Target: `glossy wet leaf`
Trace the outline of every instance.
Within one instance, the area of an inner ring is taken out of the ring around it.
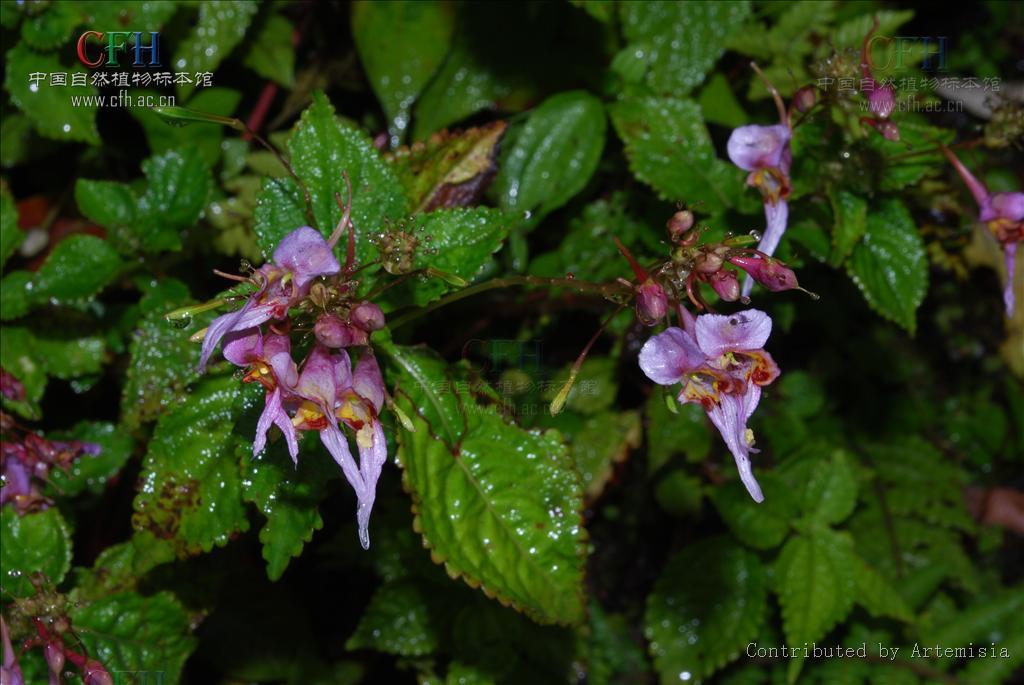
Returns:
[[[382,584],[373,595],[354,633],[345,644],[348,650],[367,649],[404,656],[421,656],[433,653],[437,648],[440,640],[438,624],[435,617],[444,610],[441,598],[431,586],[411,580],[399,580]]]
[[[868,202],[863,198],[845,190],[835,190],[828,195],[832,206],[834,221],[832,233],[832,250],[829,261],[833,266],[838,266],[843,263],[863,237],[867,229]]]
[[[580,636],[580,651],[585,658],[588,682],[597,685],[610,685],[614,683],[629,682],[647,672],[648,668],[644,652],[633,633],[631,623],[625,615],[607,612],[596,602],[592,601],[588,608],[589,616],[588,631]]]
[[[148,674],[160,673],[162,682],[171,685],[178,682],[185,661],[197,645],[191,634],[191,620],[189,614],[177,599],[169,592],[160,592],[146,597],[133,592],[123,592],[98,599],[83,606],[74,608],[69,612],[76,634],[80,637],[90,656],[100,661],[111,674],[137,673]]]
[[[40,573],[53,584],[59,584],[70,568],[72,551],[70,528],[57,508],[51,507],[46,510],[19,516],[13,505],[5,504],[0,510],[0,586],[5,597],[26,597],[36,594],[29,577],[34,573]]]
[[[436,361],[420,360],[421,352],[395,347],[387,355],[399,372],[396,400],[413,421],[415,433],[399,430],[399,460],[404,470],[403,482],[413,498],[417,527],[435,558],[454,577],[461,576],[471,585],[543,623],[576,623],[582,619],[582,529],[579,512],[583,502],[577,475],[557,434],[530,432],[507,423],[490,407],[479,405],[453,377],[440,373]]]
[[[5,184],[0,187],[0,270],[5,265],[7,261],[24,240],[26,234],[18,228],[18,212],[13,198]]]
[[[443,131],[431,135],[428,139],[394,151],[386,157],[404,186],[415,212],[425,212],[440,208],[451,208],[476,204],[497,172],[497,151],[507,129],[507,123],[500,120],[487,125],[456,132]]]
[[[259,8],[259,4],[237,0],[205,0],[199,3],[198,15],[191,33],[177,45],[172,64],[175,71],[192,72],[212,72],[241,42],[254,16]],[[194,89],[195,85],[183,84],[178,86],[179,97],[186,98]]]
[[[53,487],[52,494],[70,497],[85,491],[96,493],[102,492],[108,481],[118,474],[132,453],[134,442],[130,436],[114,424],[107,422],[81,422],[65,434],[58,437],[66,440],[71,439],[98,445],[100,449],[99,455],[83,454],[73,461],[68,471],[53,468],[48,476]]]
[[[587,499],[591,501],[601,494],[612,475],[616,465],[626,460],[632,450],[640,445],[642,432],[639,415],[635,412],[607,412],[596,414],[585,419],[576,431],[567,438],[570,445],[570,453],[580,474]]]
[[[923,300],[928,286],[928,271],[927,256],[922,238],[905,206],[897,200],[889,198],[870,210],[867,220],[867,228],[861,243],[857,245],[847,263],[847,270],[871,307],[885,318],[895,322],[912,334],[916,331],[916,310]]]
[[[147,190],[139,199],[138,208],[141,218],[148,226],[135,229],[143,248],[148,251],[168,249],[181,249],[181,230],[190,227],[197,221],[205,206],[214,185],[210,169],[199,154],[197,148],[190,146],[178,151],[170,151],[143,161],[142,168],[148,182]]]
[[[56,245],[43,264],[24,288],[30,305],[41,306],[46,304],[63,305],[88,301],[113,280],[121,270],[122,262],[113,247],[105,240],[89,234],[73,234]]]
[[[261,76],[277,83],[286,88],[293,88],[295,81],[295,55],[296,49],[293,43],[294,26],[283,14],[275,13],[268,17],[253,35],[244,57],[244,64]],[[197,104],[190,102],[196,109],[203,109]]]
[[[629,97],[611,105],[610,112],[613,123],[624,143],[631,170],[637,178],[653,187],[660,197],[670,201],[703,202],[701,209],[713,213],[735,205],[742,190],[743,172],[716,156],[698,105],[694,101],[672,97]]]
[[[95,180],[80,178],[75,182],[75,201],[82,214],[98,225],[109,228],[131,227],[135,224],[137,213],[137,198],[131,187],[127,184],[114,181]]]
[[[676,404],[677,413],[672,413],[667,407],[665,393],[654,391],[648,401],[646,411],[646,434],[649,468],[652,473],[665,466],[676,454],[690,462],[700,462],[707,458],[711,449],[711,436],[706,415],[698,404],[688,404],[678,405],[671,393],[669,399]]]
[[[47,382],[46,364],[44,359],[40,359],[36,348],[34,335],[25,327],[5,325],[0,327],[0,366],[15,377],[23,385],[25,396],[23,400],[16,400],[3,397],[2,401],[5,408],[15,412],[26,419],[38,419],[42,416],[39,404]]]
[[[830,524],[840,523],[851,514],[856,504],[858,487],[856,477],[847,455],[841,451],[835,451],[827,458],[823,455],[810,458],[792,470],[793,481],[792,485],[801,489],[800,508],[805,517],[815,522]]]
[[[352,31],[359,56],[374,91],[384,110],[394,146],[402,141],[409,126],[412,105],[440,66],[449,50],[455,22],[454,6],[437,0],[397,0],[393,2],[357,2],[352,5]]]
[[[180,558],[198,554],[226,544],[234,534],[249,528],[242,496],[242,480],[236,449],[240,437],[233,433],[234,424],[242,412],[257,402],[259,393],[232,377],[208,378],[197,385],[185,401],[160,417],[142,465],[139,491],[134,502],[133,528],[154,544],[154,553],[173,554]]]
[[[534,223],[567,202],[585,186],[596,169],[604,146],[606,125],[603,105],[599,99],[583,91],[571,91],[548,98],[531,113],[522,129],[516,132],[511,144],[502,153],[500,169],[495,184],[501,206],[509,211],[530,212]]]
[[[171,125],[152,109],[147,107],[133,107],[128,110],[143,128],[151,153],[155,156],[171,151],[176,151],[184,155],[194,151],[212,169],[222,155],[222,143],[231,136],[224,124],[192,123],[182,126]],[[234,114],[242,98],[241,91],[217,86],[200,88],[188,102],[189,109],[227,118]],[[140,90],[137,95],[158,95],[157,91]]]
[[[95,122],[97,106],[88,99],[97,95],[98,91],[92,86],[71,86],[72,74],[86,73],[81,66],[69,68],[61,64],[55,55],[36,53],[23,41],[8,51],[5,57],[6,65],[5,87],[15,105],[29,117],[40,135],[60,141],[76,141],[96,144],[100,142]],[[67,85],[62,87],[49,85],[49,74],[55,72],[67,72]],[[32,74],[43,74],[43,79],[34,82],[30,79]],[[73,102],[81,97],[77,107]]]
[[[760,504],[753,501],[741,483],[734,481],[715,488],[712,494],[711,499],[722,518],[736,537],[742,542],[756,549],[770,549],[780,545],[790,532],[790,521],[797,513],[798,509],[789,484],[783,481],[775,471],[756,474],[766,499]]]
[[[666,684],[703,679],[741,655],[746,645],[756,637],[766,614],[767,584],[765,569],[757,556],[724,538],[710,538],[688,546],[669,560],[649,596],[644,619],[645,633],[661,682]]]
[[[630,2],[622,5],[622,29],[628,42],[625,52],[644,65],[646,82],[655,92],[684,96],[703,81],[707,73],[724,52],[727,40],[740,26],[750,13],[749,2],[683,2],[657,1],[653,2]]]

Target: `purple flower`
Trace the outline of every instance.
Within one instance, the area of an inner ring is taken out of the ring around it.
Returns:
[[[0,647],[2,647],[2,665],[0,665],[0,682],[4,685],[24,685],[25,681],[22,672],[18,663],[16,653],[12,646],[7,625],[2,616],[0,616]]]
[[[771,357],[763,348],[771,332],[772,322],[768,315],[758,310],[746,310],[729,316],[710,314],[701,315],[694,321],[692,317],[684,317],[685,329],[670,328],[648,340],[641,350],[639,362],[641,368],[650,379],[661,385],[683,384],[677,401],[700,403],[733,455],[742,481],[753,499],[758,502],[764,501],[763,495],[751,468],[749,453],[758,451],[753,448],[753,434],[746,426],[761,397],[761,387],[774,381],[780,373]]]
[[[991,194],[983,183],[972,174],[948,148],[942,146],[943,151],[971,192],[979,208],[979,220],[987,225],[993,235],[1003,248],[1007,275],[1007,281],[1004,291],[1004,300],[1007,316],[1012,316],[1015,305],[1013,286],[1015,277],[1015,268],[1017,244],[1024,241],[1024,192],[1012,192]]]
[[[286,236],[274,251],[272,263],[263,265],[256,273],[260,286],[239,310],[220,316],[211,323],[204,337],[199,368],[203,369],[221,339],[230,333],[242,331],[256,327],[268,321],[282,319],[287,316],[288,309],[308,294],[310,284],[317,277],[337,274],[341,268],[328,243],[318,231],[309,227],[301,227]]]

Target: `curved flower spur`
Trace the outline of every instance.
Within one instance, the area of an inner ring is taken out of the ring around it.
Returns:
[[[240,309],[217,317],[208,328],[195,336],[203,338],[199,367],[204,369],[218,344],[223,342],[223,357],[245,371],[244,382],[258,382],[265,388],[265,407],[259,419],[253,442],[254,457],[264,449],[271,426],[277,426],[283,435],[293,461],[297,463],[299,431],[318,431],[321,441],[338,464],[357,497],[357,521],[361,546],[369,548],[369,523],[378,479],[388,454],[385,434],[379,416],[385,404],[393,408],[370,342],[370,334],[386,325],[383,312],[378,306],[357,296],[354,230],[351,220],[351,188],[347,176],[348,201],[337,198],[343,217],[327,240],[312,226],[299,227],[284,237],[274,250],[271,262],[253,271],[249,278],[220,273],[231,280],[251,284],[254,289]],[[292,331],[315,339],[305,359],[296,364],[292,355]],[[346,263],[340,264],[334,254],[334,247],[346,232],[348,237]],[[357,465],[342,426],[354,433],[359,457]],[[350,353],[359,358],[353,370]]]

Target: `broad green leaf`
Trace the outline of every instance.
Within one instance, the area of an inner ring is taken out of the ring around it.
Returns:
[[[175,71],[192,72],[212,72],[234,49],[242,40],[253,17],[259,9],[259,4],[240,0],[204,0],[199,3],[198,18],[190,35],[179,41],[173,63]],[[178,94],[185,99],[193,90],[195,85],[182,84],[178,86]]]
[[[416,404],[418,414],[430,426],[430,433],[454,449],[459,444],[466,429],[466,418],[460,396],[452,390],[454,381],[450,378],[446,362],[430,349],[424,346],[416,347],[398,347],[388,343],[382,346],[387,355],[388,366],[393,372],[387,374],[388,381],[394,386],[394,392],[409,398]]]
[[[679,405],[672,396],[667,397],[661,391],[654,391],[648,401],[646,412],[646,431],[649,470],[653,473],[668,463],[673,456],[678,454],[685,455],[686,460],[692,462],[702,461],[709,455],[711,447],[711,436],[706,415],[700,405],[692,403]],[[676,407],[678,413],[671,413],[665,399],[671,400]]]
[[[1024,593],[1019,585],[1008,589],[991,591],[989,595],[973,601],[966,609],[957,613],[954,620],[938,622],[931,626],[926,626],[923,631],[922,642],[931,645],[967,646],[971,644],[988,646],[991,642],[995,642],[997,648],[1002,647],[1000,636],[1012,637],[1019,635],[1024,625],[1021,612],[1024,607]],[[943,656],[939,662],[949,665],[955,662],[955,657]]]
[[[878,188],[883,191],[900,191],[911,185],[918,184],[926,175],[933,176],[940,174],[945,166],[946,160],[938,148],[938,143],[951,144],[955,137],[954,130],[924,124],[919,121],[903,119],[898,124],[900,135],[900,141],[890,141],[874,132],[868,132],[867,144],[879,155],[878,163],[881,167],[874,170]]]
[[[281,439],[276,440],[261,455],[253,456],[251,444],[241,443],[238,448],[238,458],[242,464],[243,476],[243,497],[257,506],[267,519],[259,534],[263,549],[263,556],[267,563],[267,575],[272,580],[278,580],[283,574],[292,557],[298,557],[306,543],[310,542],[315,531],[324,527],[318,508],[320,501],[325,497],[329,480],[336,470],[334,462],[319,455],[315,458],[302,458],[296,468]],[[255,421],[248,421],[238,428],[244,434],[255,432]]]
[[[525,212],[532,216],[531,221],[535,222],[567,202],[583,189],[596,169],[604,147],[606,125],[603,104],[595,97],[583,91],[571,91],[550,97],[532,112],[525,125],[515,136],[511,146],[503,151],[500,169],[495,184],[501,206],[507,210]]]
[[[185,152],[195,150],[210,169],[214,167],[221,156],[226,129],[221,124],[195,123],[179,126],[171,125],[152,109],[148,107],[132,107],[129,111],[142,127],[152,155],[158,155],[171,151]],[[188,108],[214,115],[228,117],[233,115],[242,97],[241,91],[221,87],[204,87],[188,100]],[[157,95],[156,91],[140,90],[139,95]]]
[[[31,581],[32,574],[40,573],[53,584],[59,584],[70,568],[72,551],[71,544],[71,531],[56,506],[46,510],[19,516],[13,505],[6,504],[0,510],[0,579],[4,597],[29,597],[36,593]]]
[[[197,645],[191,634],[191,619],[188,613],[171,593],[163,591],[147,598],[130,591],[99,599],[69,612],[76,635],[80,637],[90,656],[100,661],[111,674],[139,673],[150,674],[161,673],[161,682],[172,685],[178,682],[185,661]]]
[[[793,485],[801,488],[800,507],[805,517],[815,522],[830,524],[840,523],[852,513],[857,501],[857,485],[856,476],[845,453],[841,451],[835,451],[829,459],[819,458],[804,464],[796,472],[801,475]]]
[[[55,493],[64,496],[73,496],[87,490],[94,493],[101,493],[107,481],[118,473],[131,455],[134,445],[132,438],[112,423],[100,422],[81,422],[60,438],[77,440],[98,445],[101,449],[98,455],[83,454],[72,462],[68,470],[52,469],[48,478]]]
[[[401,147],[386,157],[404,186],[415,212],[426,212],[439,208],[450,208],[475,204],[497,172],[497,151],[507,129],[507,123],[500,120],[483,126],[453,133],[445,131],[433,134],[424,142],[419,142],[410,147]]]
[[[42,12],[26,20],[22,25],[21,33],[23,41],[36,50],[45,51],[55,49],[69,42],[72,30],[81,23],[82,17],[74,3],[67,1],[56,1]]]
[[[64,141],[75,141],[97,144],[101,142],[95,125],[96,105],[91,99],[99,94],[93,86],[70,86],[72,73],[85,73],[81,66],[70,69],[60,63],[55,54],[42,54],[33,52],[23,41],[6,53],[5,87],[14,104],[30,118],[39,134],[49,138]],[[50,86],[48,75],[54,72],[68,73],[68,86]],[[33,83],[30,76],[43,74],[43,79]]]
[[[851,609],[856,591],[855,566],[857,559],[848,534],[817,526],[806,533],[792,536],[783,548],[776,562],[774,580],[781,607],[786,644],[797,645],[814,642],[823,638],[834,625],[845,618]],[[803,664],[803,658],[790,660],[789,679],[793,683]]]
[[[740,655],[746,645],[756,637],[766,614],[767,602],[767,582],[765,570],[757,556],[725,538],[711,538],[689,545],[670,559],[648,597],[644,621],[645,631],[661,682],[665,684],[704,679]]]
[[[587,499],[591,501],[600,495],[611,476],[616,464],[624,461],[632,450],[640,445],[642,432],[640,418],[636,411],[614,412],[609,411],[591,416],[585,419],[579,429],[567,437],[570,447],[570,452],[581,477]]]
[[[867,221],[868,205],[866,199],[847,191],[834,189],[828,194],[832,207],[834,222],[832,233],[832,249],[829,260],[831,266],[838,266],[843,263],[863,237],[867,229]]]
[[[914,620],[911,610],[898,592],[881,574],[865,561],[858,558],[854,565],[854,571],[857,602],[873,616],[878,617],[889,617],[908,622]]]
[[[401,184],[364,133],[338,120],[326,96],[319,92],[314,95],[313,104],[303,112],[301,119],[288,143],[293,169],[308,189],[318,229],[326,236],[330,235],[342,216],[335,197],[339,193],[344,201],[346,194],[343,172],[348,173],[353,193],[352,221],[356,229],[357,243],[356,255],[361,263],[367,261],[376,251],[367,238],[385,228],[386,222],[401,219],[406,211],[406,201]],[[261,194],[255,215],[255,228],[262,249],[268,256],[285,235],[308,222],[303,194],[288,180],[268,181]]]
[[[398,374],[397,402],[414,423],[415,432],[399,431],[399,459],[404,471],[403,480],[414,501],[416,524],[437,563],[443,562],[452,577],[463,576],[467,583],[545,623],[578,623],[583,617],[582,591],[583,533],[580,517],[582,498],[577,475],[556,433],[529,432],[507,423],[491,407],[479,405],[451,376],[436,373],[429,362],[419,364],[422,352],[395,347],[386,351]],[[455,438],[454,444],[434,437],[435,430]]]
[[[760,504],[753,501],[743,485],[734,481],[718,487],[713,492],[711,498],[721,517],[740,541],[756,549],[770,549],[780,545],[790,532],[790,520],[797,514],[797,504],[790,488],[775,471],[767,471],[757,475],[766,499]]]
[[[882,10],[874,12],[864,13],[852,19],[846,20],[836,28],[830,43],[837,50],[852,48],[860,49],[864,39],[872,28],[876,18],[879,25],[875,35],[890,36],[905,23],[914,17],[914,10]]]
[[[716,1],[690,2],[655,1],[651,2],[629,2],[621,5],[623,31],[629,45],[623,50],[636,55],[646,66],[646,82],[657,93],[684,96],[701,83],[709,71],[725,51],[727,40],[740,26],[750,13],[749,3]]]
[[[916,330],[916,310],[923,300],[928,286],[928,266],[924,243],[906,207],[896,199],[887,199],[870,211],[867,221],[867,229],[861,243],[857,245],[847,263],[848,272],[860,289],[871,307],[884,317],[895,322],[913,334]]]
[[[638,681],[649,669],[643,650],[632,633],[632,625],[623,614],[606,613],[596,601],[591,601],[588,608],[589,619],[586,633],[580,635],[579,649],[586,665],[587,682],[596,685],[609,685]]]
[[[180,249],[181,241],[180,230],[194,224],[202,213],[213,187],[212,174],[196,148],[190,146],[177,151],[171,151],[149,158],[141,165],[148,182],[147,191],[139,198],[138,209],[142,218],[149,226],[136,228],[143,248],[148,251],[156,251]]]
[[[47,382],[46,361],[38,356],[34,336],[27,327],[0,326],[0,366],[15,377],[24,387],[25,399],[17,402],[3,396],[3,406],[28,419],[38,420],[41,416],[39,402],[42,398]]]
[[[708,122],[731,128],[735,128],[749,123],[750,119],[736,98],[728,79],[723,74],[715,73],[701,91],[697,102],[705,118]]]
[[[702,117],[700,107],[694,101],[669,97],[629,97],[609,107],[612,120],[625,145],[631,169],[636,177],[653,187],[662,199],[692,203],[703,202],[702,208],[713,214],[733,206],[742,190],[743,172],[725,161],[717,158]]]
[[[438,0],[396,0],[388,3],[364,1],[352,4],[352,31],[358,53],[371,85],[386,114],[392,146],[397,146],[405,137],[413,104],[448,53],[454,28],[454,7]]]
[[[436,616],[444,608],[440,598],[430,586],[410,580],[399,580],[382,584],[374,594],[354,633],[345,644],[347,650],[372,649],[376,651],[404,656],[422,656],[433,653],[437,649],[440,639]]]
[[[4,113],[0,121],[0,137],[5,143],[0,150],[0,166],[7,168],[22,164],[50,153],[50,148],[57,144],[39,137],[35,132],[34,125],[29,117],[20,112],[12,111]]]
[[[235,533],[248,529],[248,522],[242,497],[242,482],[236,449],[240,437],[232,432],[237,418],[256,403],[256,393],[231,376],[206,379],[197,385],[185,401],[160,417],[149,445],[140,476],[140,488],[134,502],[133,528],[154,543],[154,549],[165,554],[169,551],[182,558],[209,551],[215,546],[224,546]]]
[[[261,76],[276,82],[287,89],[295,86],[295,47],[293,43],[294,28],[291,22],[279,13],[274,13],[269,16],[257,30],[246,51],[243,61],[245,65]],[[202,109],[193,101],[189,103],[196,109]]]
[[[87,301],[113,280],[121,270],[122,263],[116,252],[107,241],[92,235],[79,233],[71,235],[58,243],[26,287],[30,292],[28,297],[31,305],[64,305]]]
[[[133,227],[136,220],[136,207],[138,200],[131,187],[126,184],[113,181],[94,180],[79,178],[75,185],[75,201],[82,214],[95,223],[108,228]]]
[[[5,183],[0,188],[0,270],[5,265],[8,259],[22,243],[26,234],[18,228],[18,212],[13,198]]]

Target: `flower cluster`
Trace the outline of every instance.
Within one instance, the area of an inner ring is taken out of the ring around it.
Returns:
[[[272,262],[255,271],[251,279],[256,288],[239,310],[216,318],[206,331],[199,366],[204,368],[219,342],[223,342],[223,357],[245,370],[244,381],[261,383],[265,390],[265,408],[260,416],[253,444],[254,456],[264,449],[270,427],[276,425],[283,435],[293,461],[298,459],[298,432],[315,430],[357,495],[357,517],[361,546],[369,548],[368,526],[378,479],[387,456],[386,440],[379,416],[387,396],[381,372],[368,341],[372,332],[384,326],[384,314],[375,304],[355,299],[349,277],[352,272],[351,255],[344,269],[333,254],[333,240],[326,240],[315,228],[300,227],[285,237],[274,251]],[[294,362],[290,334],[296,319],[311,316],[314,341],[301,363]],[[357,465],[342,426],[354,432],[359,458]],[[359,356],[353,368],[351,353]]]
[[[3,477],[3,484],[0,488],[0,505],[11,503],[20,515],[48,507],[52,503],[43,494],[42,489],[53,467],[67,472],[75,460],[85,455],[96,456],[101,452],[98,444],[74,440],[68,441],[52,441],[18,425],[10,415],[0,411],[0,430],[4,437],[0,442],[0,471]]]
[[[984,184],[973,175],[947,147],[943,146],[943,151],[971,192],[979,208],[979,220],[986,225],[1003,249],[1007,274],[1007,281],[1004,291],[1004,300],[1007,316],[1012,316],[1015,305],[1015,299],[1013,291],[1017,245],[1024,240],[1024,193],[1018,192],[990,193]]]
[[[72,633],[69,619],[64,615],[47,625],[41,618],[34,618],[32,622],[37,634],[24,642],[22,649],[42,648],[49,674],[49,685],[60,685],[63,681],[65,665],[69,663],[80,671],[83,685],[113,685],[114,681],[108,670],[101,662],[74,648],[70,647],[65,643],[64,636]],[[0,616],[0,643],[3,653],[3,661],[0,670],[0,681],[5,685],[25,685],[25,679],[12,645],[6,622]]]

